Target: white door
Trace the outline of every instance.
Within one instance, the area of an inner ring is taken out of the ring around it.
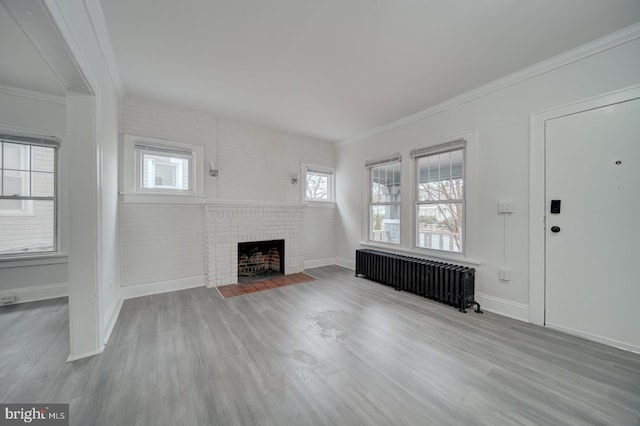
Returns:
[[[546,194],[545,283],[545,325],[594,340],[640,352],[640,98],[545,121]],[[552,200],[560,200],[560,213],[551,213]]]

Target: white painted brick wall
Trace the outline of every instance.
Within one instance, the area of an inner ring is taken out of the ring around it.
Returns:
[[[300,185],[291,185],[289,178],[291,172],[300,172],[302,162],[331,167],[335,166],[335,148],[333,143],[240,121],[221,118],[211,113],[173,106],[138,97],[126,96],[122,102],[121,133],[205,146],[205,192],[208,199],[279,201],[300,201]],[[218,178],[212,178],[206,175],[210,161],[217,162],[220,174]]]
[[[333,143],[328,142],[305,136],[293,134],[286,134],[286,148],[285,155],[286,159],[287,183],[287,196],[286,200],[291,202],[301,200],[302,188],[302,178],[299,184],[295,185],[290,184],[289,176],[293,172],[302,173],[302,163],[330,167],[334,168],[336,164],[335,149]]]
[[[206,205],[206,241],[208,286],[218,286],[237,283],[237,244],[241,242],[274,240],[285,239],[285,275],[304,271],[303,234],[304,218],[306,207],[302,205],[280,204],[249,204],[218,203]]]
[[[184,143],[206,145],[212,143],[215,147],[217,118],[215,114],[175,106],[150,100],[145,98],[127,96],[122,100],[121,119],[121,129],[123,133],[184,142]]]
[[[206,170],[199,171],[205,174],[205,193],[208,198],[217,198],[217,181],[206,174],[209,162],[217,160],[217,132],[218,120],[215,114],[170,105],[138,97],[127,96],[122,100],[121,117],[121,133],[190,144],[201,145],[205,147],[204,162]]]
[[[285,133],[240,122],[228,120],[220,120],[219,131],[219,150],[220,154],[219,165],[220,170],[219,181],[219,193],[221,199],[236,200],[258,200],[285,201],[286,178],[285,167]]]
[[[124,286],[173,280],[204,275],[204,243],[203,210],[201,205],[146,204],[133,203],[123,203],[120,207],[122,281]]]
[[[312,163],[331,167],[335,166],[335,148],[332,143],[248,123],[218,117],[214,114],[170,105],[140,97],[127,96],[122,100],[121,133],[205,146],[205,193],[208,200],[214,202],[229,200],[251,200],[268,202],[293,203],[300,201],[301,185],[292,185],[289,180],[290,172],[300,171],[301,163]],[[199,248],[202,260],[205,248],[202,234],[204,227],[204,206],[174,205],[170,208],[156,204],[154,209],[146,209],[144,205],[122,204],[120,210],[121,218],[122,274],[123,286],[202,275],[204,270],[215,276],[218,266],[226,281],[232,279],[227,271],[229,262],[237,262],[237,236],[260,235],[262,225],[251,224],[254,219],[253,212],[244,210],[232,219],[230,211],[226,211],[228,226],[221,224],[216,230],[217,246],[209,249],[209,253],[216,256],[205,264],[189,261],[181,265],[172,264],[175,252],[172,246],[181,247],[179,251],[194,254]],[[298,223],[302,218],[291,218],[291,223],[302,227],[291,233],[286,251],[293,250],[287,262],[292,262],[286,273],[303,271],[304,259],[304,252],[330,258],[335,250],[335,208],[331,213],[315,214],[310,217],[315,223]],[[281,229],[280,217],[264,217],[266,212],[258,212],[272,230],[266,234],[273,235],[288,231]],[[309,235],[322,234],[323,238],[316,240],[312,249],[306,249],[302,242],[305,233]],[[218,162],[219,178],[207,176],[208,166],[211,161]],[[171,229],[158,229],[171,224],[170,214],[180,223]],[[200,242],[193,238],[192,227],[200,229]],[[151,243],[157,235],[164,235],[164,240]],[[187,237],[182,237],[180,230],[184,226]],[[239,219],[247,219],[247,224],[240,225]],[[145,217],[145,212],[151,214],[152,218]],[[200,211],[200,216],[196,215],[194,209]]]

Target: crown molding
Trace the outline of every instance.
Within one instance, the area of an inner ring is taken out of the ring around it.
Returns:
[[[64,96],[41,92],[17,87],[4,85],[0,84],[0,93],[26,98],[53,103],[65,105],[66,103],[66,97]]]
[[[640,38],[640,22],[605,36],[545,60],[456,96],[448,100],[417,113],[369,130],[343,140],[336,143],[336,146],[346,145],[361,140],[370,136],[392,130],[443,112],[447,111],[474,100],[530,79],[581,60]]]
[[[97,41],[103,58],[107,67],[108,72],[115,87],[119,97],[122,98],[124,91],[123,83],[121,77],[108,32],[104,15],[103,10],[100,4],[99,0],[85,0],[84,3],[91,25],[93,31]]]

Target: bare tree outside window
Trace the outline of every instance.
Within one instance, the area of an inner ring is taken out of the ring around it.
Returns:
[[[417,219],[417,239],[416,243],[418,247],[462,253],[463,240],[464,206],[464,149],[459,149],[451,151],[416,158],[418,173]]]
[[[370,168],[370,221],[369,225],[370,229],[369,240],[373,241],[389,243],[400,244],[400,214],[401,194],[400,190],[401,186],[401,162],[393,162]]]
[[[319,199],[324,200],[328,199],[328,188],[329,180],[327,176],[318,174],[308,173],[307,175],[306,198],[309,199]]]
[[[319,166],[305,166],[303,194],[305,200],[310,201],[320,201],[329,202],[334,201],[333,189],[334,183],[334,173],[333,169],[326,168]]]

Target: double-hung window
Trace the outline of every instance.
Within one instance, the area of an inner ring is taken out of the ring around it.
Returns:
[[[31,254],[57,251],[56,218],[57,205],[56,176],[58,141],[6,135],[0,135],[0,256]]]
[[[416,180],[416,247],[458,253],[464,253],[465,195],[464,188],[465,156],[466,140],[457,140],[435,146],[411,150],[411,157],[415,160]]]
[[[400,244],[401,169],[400,154],[394,154],[383,159],[367,161],[365,165],[369,175],[369,241]]]
[[[309,201],[334,202],[334,169],[319,166],[305,165],[304,168],[304,200]]]

